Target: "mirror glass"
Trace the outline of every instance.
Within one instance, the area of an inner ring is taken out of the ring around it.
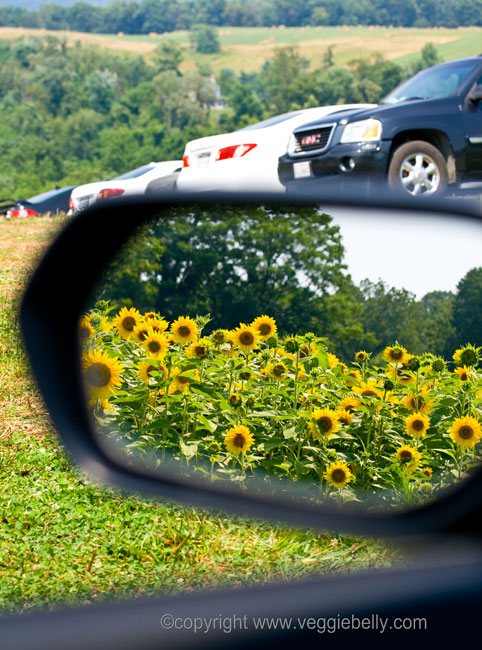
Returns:
[[[88,404],[101,443],[116,459],[146,472],[177,473],[194,480],[228,485],[234,490],[250,490],[296,498],[390,508],[415,506],[468,476],[480,462],[482,443],[482,377],[479,365],[482,340],[482,227],[477,221],[440,215],[369,208],[214,205],[171,208],[140,228],[108,266],[79,324],[82,372]]]

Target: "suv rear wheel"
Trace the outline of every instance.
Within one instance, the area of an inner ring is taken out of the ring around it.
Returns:
[[[390,188],[400,193],[417,196],[441,195],[445,190],[448,183],[448,175],[446,161],[441,152],[434,146],[424,141],[414,141],[403,144],[395,150],[390,163],[388,174],[388,181]]]

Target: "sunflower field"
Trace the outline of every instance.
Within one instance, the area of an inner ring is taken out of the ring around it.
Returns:
[[[308,333],[279,337],[275,320],[265,314],[232,330],[218,329],[203,337],[209,317],[180,316],[171,323],[154,311],[141,314],[135,307],[121,309],[114,317],[107,302],[101,302],[81,319],[82,369],[86,391],[98,431],[120,445],[124,453],[161,461],[174,458],[182,468],[203,474],[208,480],[229,479],[244,485],[259,469],[266,476],[310,484],[321,494],[341,501],[379,499],[387,506],[418,504],[436,491],[464,478],[481,459],[482,415],[482,374],[479,369],[480,349],[468,343],[455,351],[450,362],[429,353],[414,356],[396,341],[385,349],[380,364],[372,364],[369,353],[360,349],[351,363],[345,363],[327,350],[327,340]]]

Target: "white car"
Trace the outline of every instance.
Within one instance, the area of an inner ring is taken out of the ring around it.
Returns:
[[[278,179],[278,158],[286,152],[289,138],[294,128],[328,115],[371,107],[374,104],[345,104],[304,109],[279,115],[230,133],[206,137],[191,141],[186,145],[183,157],[183,166],[176,182],[176,187],[181,190],[205,190],[254,191],[260,190],[279,191],[285,189]]]
[[[90,183],[78,186],[72,191],[69,202],[69,211],[67,215],[71,216],[99,201],[125,195],[144,193],[147,187],[152,181],[172,176],[182,168],[182,161],[176,159],[175,161],[153,162],[130,171],[122,175],[110,180]],[[171,188],[176,178],[172,177]]]

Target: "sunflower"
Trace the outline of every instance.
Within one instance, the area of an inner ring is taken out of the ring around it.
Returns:
[[[250,432],[248,427],[241,425],[228,429],[224,442],[228,451],[237,455],[241,453],[245,454],[254,442],[253,436]]]
[[[275,335],[277,332],[277,327],[274,319],[265,315],[258,317],[252,322],[250,326],[255,330],[259,338],[263,341],[271,336]]]
[[[354,392],[364,398],[369,397],[374,397],[382,400],[382,393],[379,388],[379,386],[374,380],[370,380],[367,382],[362,382],[359,386],[354,389]]]
[[[331,370],[340,364],[340,360],[337,356],[333,354],[328,352],[327,355],[329,367]]]
[[[94,329],[92,325],[88,316],[84,316],[80,319],[79,326],[79,339],[81,344],[85,344],[94,334]]]
[[[121,375],[123,368],[118,361],[118,357],[109,357],[108,353],[98,350],[86,352],[83,356],[83,361],[82,365],[84,380],[88,394],[90,399],[103,399],[116,392],[118,387],[122,382]]]
[[[172,323],[170,330],[175,342],[182,344],[182,345],[196,341],[199,335],[199,328],[195,321],[189,317],[183,317],[181,316]]]
[[[237,407],[241,405],[242,401],[242,399],[239,393],[231,393],[229,397],[229,401],[230,403],[233,407]]]
[[[354,479],[353,475],[348,466],[344,462],[337,461],[329,466],[323,476],[330,486],[338,488],[341,488]]]
[[[219,344],[223,344],[227,341],[227,337],[228,331],[224,329],[216,329],[211,335],[212,339],[217,343]]]
[[[202,338],[193,343],[185,349],[186,356],[190,358],[203,359],[206,357],[209,351],[209,342],[207,338]]]
[[[352,396],[348,395],[341,401],[338,407],[338,411],[343,410],[347,411],[352,414],[361,404],[360,400]]]
[[[456,365],[473,366],[478,365],[480,357],[480,348],[475,348],[472,344],[467,344],[466,346],[455,351],[453,358],[456,364]]]
[[[137,340],[139,343],[143,343],[148,335],[148,331],[150,327],[149,322],[141,322],[140,324],[134,327],[133,334],[133,338]]]
[[[158,319],[159,317],[157,313],[152,311],[150,311],[144,313],[143,318],[145,320],[151,320]]]
[[[397,364],[405,364],[408,359],[408,354],[407,350],[403,347],[397,344],[393,346],[387,346],[383,353],[383,357],[387,362]]]
[[[257,343],[259,336],[256,330],[251,326],[241,323],[239,327],[234,331],[232,342],[244,352],[248,352],[258,347]]]
[[[300,358],[304,358],[310,356],[316,356],[318,350],[314,342],[310,342],[310,344],[305,344],[300,347]]]
[[[184,393],[188,392],[190,382],[192,379],[188,377],[181,374],[181,370],[178,366],[172,370],[171,375],[172,380],[169,386],[168,393],[170,395],[177,393]],[[199,375],[196,370],[194,377],[194,380],[199,381]]]
[[[419,413],[415,413],[408,416],[405,420],[405,426],[406,432],[414,438],[419,439],[425,436],[426,432],[430,425],[430,421],[428,417]]]
[[[456,368],[455,367],[454,373],[458,375],[459,375],[459,379],[462,381],[468,381],[470,378],[470,371],[468,367],[466,366],[460,366]]]
[[[336,412],[328,408],[322,409],[315,409],[311,417],[314,421],[309,422],[310,429],[315,437],[320,440],[322,439],[322,435],[328,440],[332,437],[335,432],[339,429],[340,425]]]
[[[285,364],[281,362],[277,362],[277,363],[271,365],[271,374],[277,379],[282,379],[286,377],[286,373],[288,372],[288,368]]]
[[[411,383],[415,382],[415,378],[407,369],[405,364],[401,364],[396,366],[390,365],[387,370],[387,374],[394,382],[398,382],[405,385]]]
[[[147,323],[151,329],[160,334],[163,334],[168,329],[169,325],[168,321],[163,318],[156,317],[154,318],[150,318],[146,320]]]
[[[139,375],[142,380],[147,385],[149,385],[149,379],[154,379],[151,373],[158,372],[163,375],[163,379],[166,379],[168,375],[168,370],[166,366],[161,364],[157,366],[149,362],[140,362],[138,365],[138,369]]]
[[[403,470],[407,473],[411,473],[420,465],[421,459],[421,453],[414,448],[409,445],[403,445],[397,449],[396,454],[397,459],[402,462]]]
[[[156,332],[149,327],[146,336],[143,341],[142,344],[146,350],[148,357],[155,359],[163,359],[169,347],[169,341],[165,336]]]
[[[103,332],[109,332],[112,330],[113,324],[109,321],[108,317],[103,317],[100,324],[100,330]]]
[[[406,408],[412,411],[423,413],[429,413],[431,409],[433,404],[433,400],[428,398],[428,390],[424,387],[419,394],[413,394],[408,396],[402,400],[402,402]]]
[[[432,478],[433,471],[432,468],[428,467],[425,467],[422,471],[423,475],[427,477],[428,479]]]
[[[129,339],[133,335],[135,327],[140,324],[142,319],[138,310],[134,308],[128,309],[124,306],[113,320],[113,324],[121,338]]]
[[[363,351],[358,351],[355,355],[355,361],[359,363],[363,363],[367,362],[369,358],[369,354],[365,351],[361,350]]]
[[[347,385],[348,386],[352,386],[360,382],[361,380],[361,374],[359,370],[355,369],[350,369],[345,375],[345,381]]]
[[[476,418],[470,416],[466,416],[461,418],[457,418],[454,422],[450,430],[450,435],[453,441],[458,445],[465,448],[473,448],[482,436],[482,426]]]
[[[350,425],[352,422],[353,417],[351,413],[347,410],[343,409],[337,409],[336,414],[337,418],[340,423],[346,425]]]

